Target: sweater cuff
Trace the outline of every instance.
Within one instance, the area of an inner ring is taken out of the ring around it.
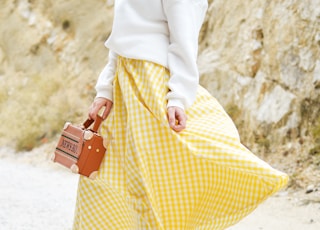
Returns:
[[[179,107],[180,108],[184,110],[185,110],[185,106],[184,105],[181,101],[182,100],[176,99],[169,99],[167,104],[167,108],[173,106]]]
[[[96,97],[97,98],[105,98],[113,102],[113,93],[109,91],[100,91],[102,92],[97,92]]]

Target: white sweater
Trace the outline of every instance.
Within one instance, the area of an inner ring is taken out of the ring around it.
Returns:
[[[207,0],[115,0],[114,17],[112,32],[105,44],[109,49],[109,61],[99,76],[96,86],[97,93],[97,97],[103,97],[112,100],[112,84],[115,73],[117,55],[129,58],[151,61],[167,67],[170,72],[170,79],[168,83],[169,91],[167,95],[168,102],[167,106],[177,106],[181,108],[186,109],[191,106],[196,97],[196,93],[199,81],[199,75],[197,66],[198,40],[199,33],[208,5]]]

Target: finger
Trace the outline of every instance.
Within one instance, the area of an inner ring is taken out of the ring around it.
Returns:
[[[178,129],[185,129],[186,127],[186,122],[184,121],[180,121],[176,126],[180,128]]]
[[[175,127],[175,131],[179,132],[186,128],[186,122],[187,118],[186,115],[184,111],[180,109],[177,109],[176,112],[176,122],[177,120]]]
[[[181,127],[178,125],[175,126],[171,128],[176,132],[181,132],[183,130],[182,127]]]
[[[177,132],[179,132],[185,129],[186,126],[185,123],[183,124],[177,124],[172,128]]]
[[[95,120],[97,115],[102,107],[108,103],[108,102],[112,102],[105,98],[96,98],[91,105],[89,111],[89,118],[93,119]]]
[[[106,106],[106,107],[103,113],[102,118],[105,119],[107,118],[111,110],[113,103],[109,101],[108,101],[105,106]]]
[[[91,106],[89,113],[89,118],[93,119],[94,120],[95,120],[98,113],[99,109],[98,107],[93,105],[94,106]]]
[[[175,109],[173,108],[168,108],[168,121],[171,128],[173,128],[175,125]]]
[[[94,120],[95,120],[98,113],[100,109],[103,105],[100,102],[94,101],[91,106],[89,110],[89,118],[93,119]]]

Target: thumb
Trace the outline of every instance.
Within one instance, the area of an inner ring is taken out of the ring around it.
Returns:
[[[175,124],[176,119],[175,116],[175,109],[171,107],[169,108],[168,109],[168,121],[170,126],[173,127]]]

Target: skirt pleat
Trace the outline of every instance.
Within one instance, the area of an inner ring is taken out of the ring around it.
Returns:
[[[168,88],[169,72],[165,67],[146,61],[119,57],[117,63],[117,71],[114,82],[114,103],[110,115],[103,124],[100,132],[109,143],[106,155],[101,165],[97,178],[93,180],[80,176],[73,230],[110,229],[122,230],[120,229],[138,230],[142,229],[177,230],[224,229],[236,223],[251,212],[262,202],[287,184],[288,176],[272,167],[260,159],[241,144],[238,132],[233,122],[216,99],[200,86],[193,106],[186,111],[188,117],[186,129],[179,133],[174,132],[168,125],[166,109]]]

